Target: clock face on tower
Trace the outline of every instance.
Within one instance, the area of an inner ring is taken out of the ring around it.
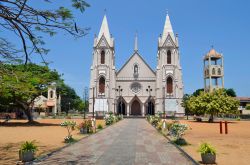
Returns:
[[[130,87],[133,93],[135,93],[135,94],[140,92],[141,88],[141,84],[137,82],[133,82],[131,85],[131,87]]]

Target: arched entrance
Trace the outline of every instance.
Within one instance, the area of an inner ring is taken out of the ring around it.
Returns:
[[[154,103],[151,101],[150,100],[147,104],[147,115],[155,115],[155,110]]]
[[[121,114],[126,115],[126,110],[125,103],[123,101],[119,101],[117,107],[117,114]]]
[[[139,101],[135,100],[134,100],[131,106],[131,115],[141,115],[141,107]]]

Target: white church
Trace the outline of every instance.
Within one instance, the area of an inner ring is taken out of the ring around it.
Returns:
[[[138,51],[137,36],[135,39],[134,51],[131,56],[119,70],[116,70],[115,63],[115,45],[114,38],[111,36],[106,15],[104,16],[99,34],[94,40],[93,53],[93,61],[91,67],[90,87],[89,98],[89,112],[93,112],[96,114],[100,114],[108,112],[112,112],[116,114],[122,114],[128,116],[138,116],[153,115],[159,112],[169,115],[175,115],[180,116],[184,115],[184,110],[181,104],[183,96],[183,90],[182,69],[180,63],[180,57],[178,39],[178,35],[174,34],[169,16],[168,14],[167,14],[162,35],[158,39],[157,66],[154,70],[146,62]]]

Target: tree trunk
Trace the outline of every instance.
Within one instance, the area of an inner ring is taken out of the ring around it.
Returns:
[[[84,119],[86,119],[86,109],[84,109]]]
[[[33,120],[34,122],[33,117],[31,113],[30,104],[25,103],[18,100],[15,101],[20,105],[20,106],[23,110],[28,119],[28,122],[33,122]]]
[[[209,123],[213,123],[214,121],[214,115],[212,113],[209,118]]]
[[[28,107],[28,109],[25,109],[24,111],[27,117],[28,121],[29,122],[33,122],[33,120],[34,122],[33,117],[31,113],[31,111]]]

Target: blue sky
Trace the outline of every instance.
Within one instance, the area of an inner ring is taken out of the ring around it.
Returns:
[[[191,93],[195,90],[203,87],[203,77],[202,73],[203,67],[203,57],[213,45],[216,50],[224,54],[225,62],[225,88],[234,88],[239,96],[250,96],[250,69],[249,65],[250,61],[249,49],[250,45],[250,9],[250,1],[246,0],[237,1],[233,0],[190,0],[186,1],[182,0],[129,0],[125,1],[111,0],[89,0],[91,7],[86,10],[83,15],[77,12],[75,19],[79,26],[92,28],[87,36],[76,40],[68,35],[58,35],[52,38],[48,38],[47,45],[51,50],[45,58],[49,61],[54,61],[49,65],[64,74],[65,81],[76,90],[81,97],[84,86],[89,86],[90,70],[90,66],[92,62],[92,56],[94,35],[98,34],[104,14],[104,9],[107,9],[107,15],[110,31],[115,39],[116,68],[119,69],[133,53],[133,48],[135,32],[138,31],[139,43],[139,51],[142,56],[154,70],[156,66],[157,44],[158,36],[162,33],[166,15],[168,9],[174,32],[179,34],[179,40],[181,56],[181,63],[183,70],[183,79],[185,87],[185,93]]]

